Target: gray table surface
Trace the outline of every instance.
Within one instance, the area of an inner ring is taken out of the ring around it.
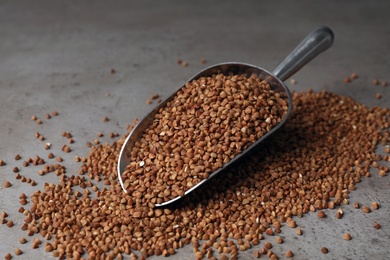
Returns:
[[[53,146],[52,151],[64,157],[69,173],[76,172],[79,164],[73,162],[73,155],[87,156],[89,149],[84,144],[95,139],[98,132],[125,134],[127,125],[136,117],[141,117],[153,107],[145,102],[154,92],[166,97],[202,68],[220,62],[237,61],[255,64],[271,71],[309,31],[323,24],[330,26],[335,32],[335,42],[332,48],[317,58],[292,77],[298,84],[288,84],[292,90],[303,91],[311,88],[316,91],[326,90],[351,97],[368,106],[390,107],[390,88],[373,87],[371,83],[374,78],[390,81],[390,1],[235,1],[48,1],[17,1],[5,0],[0,2],[0,158],[9,164],[0,168],[0,212],[5,210],[16,224],[12,229],[0,224],[0,257],[20,246],[24,253],[14,259],[35,259],[52,258],[51,254],[44,253],[44,246],[35,250],[31,249],[31,237],[26,245],[18,245],[19,238],[27,235],[20,228],[23,222],[23,215],[19,214],[19,194],[29,194],[43,187],[44,182],[56,182],[59,178],[54,175],[37,176],[35,168],[21,167],[22,160],[36,155],[46,157],[48,151],[44,150],[44,143],[35,138],[35,132],[41,132]],[[352,203],[356,201],[367,204],[374,200],[380,202],[381,209],[370,214],[354,214],[352,205],[344,206],[345,216],[340,222],[330,218],[320,221],[314,213],[297,220],[298,224],[304,227],[304,235],[298,238],[289,227],[282,230],[286,243],[274,247],[273,251],[283,258],[286,250],[293,249],[296,259],[386,259],[390,252],[390,204],[389,177],[381,178],[375,176],[358,184],[350,199]],[[62,130],[74,134],[73,154],[61,153],[61,146],[67,142],[61,135]],[[22,168],[21,174],[37,180],[35,188],[16,180],[12,171],[15,165]],[[172,259],[194,258],[191,247],[184,247]],[[353,71],[360,77],[349,85],[342,82]],[[61,115],[50,120],[45,120],[45,114],[57,110]],[[347,231],[353,234],[353,240],[345,241],[339,238]],[[43,125],[38,125],[30,119],[33,114],[44,120]],[[251,259],[254,250],[239,254],[241,259]],[[8,189],[3,188],[4,180],[10,180],[14,185]],[[376,220],[383,225],[379,231],[371,227]],[[331,251],[324,256],[319,249],[326,245]],[[189,63],[187,68],[177,64],[178,58]],[[13,157],[19,152],[23,159],[17,162]],[[382,100],[375,99],[375,93],[382,93]],[[112,142],[107,134],[100,140]],[[105,116],[111,119],[108,123],[102,122]],[[203,58],[208,61],[205,65],[199,61]]]

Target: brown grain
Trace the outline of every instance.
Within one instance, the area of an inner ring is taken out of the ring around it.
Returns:
[[[271,243],[269,242],[265,242],[264,245],[264,249],[265,247],[268,251],[269,250],[273,247]]]
[[[5,183],[3,184],[4,188],[8,188],[12,186],[12,184],[7,180],[3,182]]]
[[[379,209],[380,206],[378,202],[372,202],[371,205],[372,209],[376,210]]]
[[[346,233],[345,235],[344,233],[343,239],[346,240],[351,240],[352,238],[350,234],[351,233]]]
[[[254,257],[256,258],[260,258],[261,257],[261,253],[257,250],[255,250],[254,253]]]
[[[381,227],[381,225],[377,222],[375,222],[374,227],[376,229],[380,229]]]
[[[291,250],[287,250],[289,251],[286,251],[285,256],[288,258],[292,258],[294,255],[292,251]]]
[[[321,251],[323,254],[327,254],[329,251],[327,247],[323,247],[322,246]]]
[[[282,244],[284,241],[282,237],[278,236],[275,238],[276,243],[278,244]]]
[[[317,214],[318,218],[324,218],[326,216],[325,212],[321,210],[321,212],[320,210]]]
[[[16,248],[14,251],[15,255],[19,256],[20,255],[23,253],[21,249],[20,248]]]
[[[366,213],[370,213],[371,211],[371,209],[367,206],[362,206],[362,212]]]
[[[344,213],[341,208],[338,208],[337,212],[336,213],[336,217],[337,219],[341,219],[343,217]]]
[[[153,255],[171,255],[186,244],[197,241],[196,254],[200,256],[212,255],[210,249],[235,259],[241,250],[246,250],[259,243],[268,229],[278,232],[285,226],[296,227],[295,218],[303,216],[313,208],[318,212],[329,209],[340,207],[342,203],[348,203],[348,197],[358,182],[362,181],[374,161],[378,161],[378,169],[383,158],[377,159],[375,153],[376,145],[386,138],[388,110],[378,108],[370,109],[359,104],[350,99],[325,92],[318,93],[309,92],[305,93],[293,93],[294,108],[290,118],[269,145],[241,161],[239,165],[212,179],[202,188],[168,208],[154,208],[152,179],[137,169],[129,176],[130,190],[125,195],[117,181],[116,164],[124,137],[111,144],[101,144],[91,147],[91,152],[80,167],[81,175],[64,174],[64,170],[58,171],[59,182],[44,184],[43,189],[19,198],[27,204],[27,196],[31,201],[25,217],[28,222],[21,226],[30,235],[39,235],[51,239],[44,249],[52,252],[53,256],[64,258],[80,257],[101,258],[127,254],[131,259],[135,257],[133,251],[139,253],[141,259]],[[191,154],[179,154],[170,158],[160,160],[153,146],[144,146],[150,150],[144,150],[145,159],[142,167],[148,167],[147,172],[159,171],[164,163],[175,164],[174,168],[181,166],[180,158],[195,158],[194,150],[186,149]],[[199,150],[215,147],[214,139],[223,138],[216,129],[210,141],[211,145],[199,144]],[[159,138],[182,140],[180,135],[172,135],[174,129],[166,131]],[[278,258],[275,253],[263,247],[260,251],[272,258]],[[183,118],[178,123],[177,127],[184,123],[191,124],[191,119]],[[164,147],[176,152],[177,146],[170,144]],[[247,130],[242,127],[234,134],[241,135]],[[214,156],[223,153],[222,147],[220,151],[209,151]],[[226,136],[236,143],[237,135]],[[344,123],[346,114],[350,116],[348,125]],[[167,196],[164,189],[155,193]],[[98,181],[107,185],[99,189]],[[301,233],[301,228],[296,228],[296,234]],[[191,167],[195,162],[187,163],[192,171]],[[154,164],[158,159],[162,165]],[[148,196],[150,203],[144,204]],[[161,178],[167,182],[174,180]],[[290,143],[287,150],[285,143]]]

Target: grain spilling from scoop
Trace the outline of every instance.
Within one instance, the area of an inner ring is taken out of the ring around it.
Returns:
[[[23,212],[28,219],[25,226],[28,235],[39,233],[46,239],[51,238],[50,242],[45,242],[45,250],[57,257],[75,257],[86,255],[91,258],[112,257],[120,258],[125,254],[135,257],[135,253],[144,257],[155,255],[169,256],[185,245],[193,244],[195,257],[237,257],[239,252],[258,245],[258,254],[266,254],[275,258],[276,254],[270,249],[270,245],[260,241],[269,233],[280,232],[281,223],[292,228],[297,226],[294,218],[309,213],[311,207],[319,211],[326,209],[339,208],[349,195],[355,185],[366,177],[374,162],[378,163],[383,159],[375,154],[378,144],[389,144],[389,110],[377,107],[370,109],[349,98],[326,92],[293,93],[293,110],[288,121],[263,147],[226,172],[212,179],[206,184],[174,205],[164,208],[154,208],[154,203],[145,204],[143,198],[153,198],[157,191],[150,190],[152,180],[148,180],[147,175],[139,175],[129,183],[130,193],[125,194],[117,180],[116,164],[125,136],[112,144],[97,144],[91,148],[91,153],[75,175],[59,171],[59,183],[46,183],[43,190],[38,190],[30,195],[31,207]],[[99,188],[95,182],[105,183],[105,188]],[[290,249],[286,257],[294,255]],[[302,234],[301,229],[297,229],[296,234]],[[388,172],[389,168],[383,167],[383,171]],[[143,167],[148,164],[145,158]]]

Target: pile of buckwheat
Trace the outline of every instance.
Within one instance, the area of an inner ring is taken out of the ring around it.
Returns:
[[[42,243],[46,251],[58,258],[121,259],[127,254],[132,259],[143,259],[153,255],[170,256],[185,245],[192,244],[196,259],[237,259],[239,252],[256,246],[255,257],[265,254],[274,260],[278,257],[272,250],[273,244],[260,241],[266,236],[282,233],[282,226],[295,227],[297,236],[303,233],[296,225],[294,218],[309,212],[319,210],[319,218],[322,209],[336,208],[347,200],[350,192],[354,190],[357,183],[370,175],[369,168],[375,166],[382,177],[390,171],[380,161],[390,161],[389,155],[381,156],[375,153],[376,146],[390,144],[389,130],[390,110],[377,107],[369,108],[356,102],[350,98],[326,92],[309,92],[293,93],[293,111],[284,126],[252,154],[224,172],[218,175],[187,196],[165,208],[154,208],[154,203],[145,204],[142,198],[156,195],[149,190],[148,182],[132,180],[141,184],[129,194],[124,193],[117,179],[117,162],[120,149],[126,136],[122,137],[112,144],[101,144],[96,141],[88,157],[81,161],[80,171],[73,175],[53,166],[61,177],[58,183],[45,183],[43,190],[38,190],[28,197],[30,203],[19,211],[26,216],[23,227],[29,236],[38,233],[47,240]],[[170,129],[161,129],[155,133],[170,145],[180,139],[180,135],[170,135]],[[196,125],[198,121],[184,117],[173,124],[193,124],[194,132],[202,129]],[[195,154],[193,150],[191,154],[170,157],[172,163],[191,159]],[[237,132],[244,134],[251,141],[250,135],[256,133],[256,122],[253,129],[241,130],[243,125],[238,126]],[[218,157],[221,151],[217,149],[214,164],[234,155],[234,149],[239,149],[234,145],[230,154],[225,157]],[[175,104],[172,109],[190,112],[192,104]],[[158,157],[160,153],[144,150],[143,155],[146,166],[149,154]],[[211,145],[216,135],[203,135]],[[285,257],[292,257],[295,253],[293,248],[286,252]],[[99,188],[95,182],[103,182],[106,188]],[[21,203],[27,204],[26,196],[21,196]],[[41,246],[39,238],[34,244],[34,248]],[[234,111],[234,106],[230,105],[227,115]],[[277,238],[275,243],[283,243],[283,238]],[[324,247],[322,252],[327,253],[328,249]],[[187,150],[197,148],[196,144]],[[142,170],[142,174],[147,175],[147,171]],[[3,214],[3,224],[7,216]],[[190,95],[184,91],[181,95]],[[341,217],[343,211],[337,211]],[[141,172],[138,179],[142,180]],[[246,97],[239,102],[245,102]],[[196,119],[202,118],[197,114]],[[212,107],[213,102],[207,105]],[[216,106],[215,113],[219,111]]]
[[[254,74],[249,77],[242,75],[231,75],[215,74],[209,77],[202,77],[187,83],[166,106],[162,107],[154,117],[154,121],[144,132],[141,139],[135,143],[130,155],[130,163],[122,175],[125,188],[130,195],[138,199],[144,204],[160,204],[180,196],[202,180],[208,178],[211,173],[224,165],[269,131],[283,119],[288,109],[288,101],[278,93],[273,91],[267,81],[262,80]]]

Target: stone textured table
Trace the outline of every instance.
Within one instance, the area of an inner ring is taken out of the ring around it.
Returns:
[[[371,82],[375,79],[390,81],[390,1],[289,1],[72,1],[14,1],[9,0],[0,2],[0,158],[8,163],[0,169],[0,212],[5,210],[16,225],[12,228],[0,224],[0,257],[14,250],[16,244],[25,252],[14,259],[44,259],[53,257],[44,252],[44,245],[35,250],[31,249],[31,237],[26,245],[18,245],[19,238],[27,235],[21,230],[23,215],[19,213],[19,194],[29,194],[43,187],[44,182],[55,182],[59,178],[53,174],[37,177],[35,169],[21,167],[24,158],[37,155],[46,157],[45,143],[34,137],[38,131],[53,145],[52,151],[62,155],[70,174],[77,171],[78,164],[72,163],[74,154],[87,157],[89,149],[84,144],[95,139],[98,132],[125,134],[127,125],[150,110],[155,103],[149,105],[145,102],[154,92],[166,97],[204,67],[221,62],[237,61],[254,64],[272,70],[308,32],[321,25],[329,25],[335,31],[335,42],[332,48],[314,60],[294,76],[297,84],[286,83],[292,90],[304,91],[310,88],[316,91],[326,90],[349,96],[368,106],[390,107],[390,88],[374,87]],[[309,214],[296,221],[306,229],[304,235],[298,238],[293,231],[287,228],[283,232],[285,243],[274,247],[273,251],[283,258],[285,250],[292,249],[297,259],[385,259],[390,253],[390,178],[374,176],[357,185],[357,190],[352,193],[350,200],[368,204],[375,200],[381,203],[381,209],[371,214],[354,214],[352,205],[345,205],[346,216],[341,222],[330,219],[319,220],[315,214]],[[20,166],[22,175],[33,176],[37,183],[34,187],[16,180],[12,171],[13,166]],[[61,136],[62,131],[72,132],[74,139],[72,155],[61,152],[60,147],[68,141]],[[191,245],[180,250],[172,259],[190,259],[194,257]],[[342,81],[354,71],[359,77],[348,85]],[[354,234],[351,242],[339,239],[347,230]],[[250,259],[254,254],[253,249],[240,254],[240,259]],[[60,116],[47,120],[44,115],[58,110]],[[30,119],[33,114],[44,121],[40,126]],[[327,246],[331,251],[326,256],[320,253],[321,246]],[[4,180],[10,180],[14,186],[7,189],[3,187]],[[383,225],[379,231],[371,227],[376,220]],[[178,58],[188,63],[187,68],[177,64]],[[111,138],[106,135],[100,140],[112,142]],[[16,162],[14,158],[19,153],[23,159]],[[381,99],[374,98],[377,93],[382,95]],[[108,123],[103,122],[104,117],[111,119]],[[200,63],[205,58],[206,64]]]

